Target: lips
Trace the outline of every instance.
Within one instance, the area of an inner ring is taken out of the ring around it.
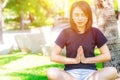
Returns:
[[[76,22],[76,25],[79,26],[83,25],[84,22]]]
[[[84,23],[84,21],[80,21],[82,22],[76,22],[79,24]]]

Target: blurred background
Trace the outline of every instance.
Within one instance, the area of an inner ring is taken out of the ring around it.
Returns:
[[[0,73],[0,80],[47,80],[46,74],[46,70],[50,68],[51,67],[58,67],[62,69],[65,67],[61,64],[55,63],[50,61],[49,58],[54,42],[57,37],[62,30],[69,27],[69,13],[71,5],[76,1],[80,1],[78,0],[0,0]],[[83,0],[90,4],[93,14],[93,26],[99,28],[99,24],[100,22],[104,22],[104,27],[103,33],[108,37],[106,38],[110,39],[114,37],[120,38],[120,0],[104,0],[107,1],[106,4],[110,4],[108,2],[112,3],[112,7],[109,8],[115,13],[107,19],[103,18],[102,17],[102,21],[99,21],[98,16],[97,11],[96,2],[99,0]],[[99,70],[103,67],[102,64],[97,64]],[[109,23],[113,24],[109,24],[114,28],[105,28],[107,27]],[[99,55],[99,50],[95,51],[96,55]],[[65,55],[65,51],[63,48],[63,55]],[[110,21],[110,22],[106,22],[106,21]],[[109,15],[109,13],[106,14]],[[102,12],[105,13],[107,12]]]

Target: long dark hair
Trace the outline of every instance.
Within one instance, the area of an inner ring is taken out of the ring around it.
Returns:
[[[79,7],[85,14],[88,18],[88,21],[85,28],[85,32],[86,32],[92,27],[92,23],[93,21],[91,8],[87,2],[83,1],[79,1],[74,3],[73,4],[70,11],[70,26],[74,31],[78,31],[76,27],[76,25],[73,20],[72,18],[72,14],[75,7]]]

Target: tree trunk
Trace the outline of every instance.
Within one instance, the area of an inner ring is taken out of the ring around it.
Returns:
[[[24,25],[25,27],[24,22],[24,12],[22,11],[20,11],[20,30],[24,30]]]
[[[111,61],[104,63],[105,68],[107,66],[115,66],[113,67],[117,68],[118,71],[120,71],[120,58],[119,60],[120,54],[120,39],[118,35],[118,29],[117,25],[118,27],[116,16],[114,12],[113,1],[114,0],[104,0],[103,3],[100,3],[99,0],[95,0],[98,2],[95,2],[96,11],[100,11],[101,12],[96,12],[97,17],[98,27],[103,33],[107,38],[108,39],[108,43],[107,44],[110,50],[111,55],[112,57]],[[112,1],[110,2],[105,2],[107,1]],[[101,24],[99,23],[102,22]]]
[[[0,44],[3,44],[3,31],[2,30],[4,21],[3,18],[2,11],[3,9],[6,5],[8,1],[9,0],[4,0],[4,2],[1,0],[0,1]]]
[[[0,44],[3,44],[2,33],[3,21],[2,10],[2,6],[0,2]]]

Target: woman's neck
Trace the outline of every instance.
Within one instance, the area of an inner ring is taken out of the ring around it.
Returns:
[[[78,32],[79,34],[83,34],[85,31],[85,26],[77,26]]]

